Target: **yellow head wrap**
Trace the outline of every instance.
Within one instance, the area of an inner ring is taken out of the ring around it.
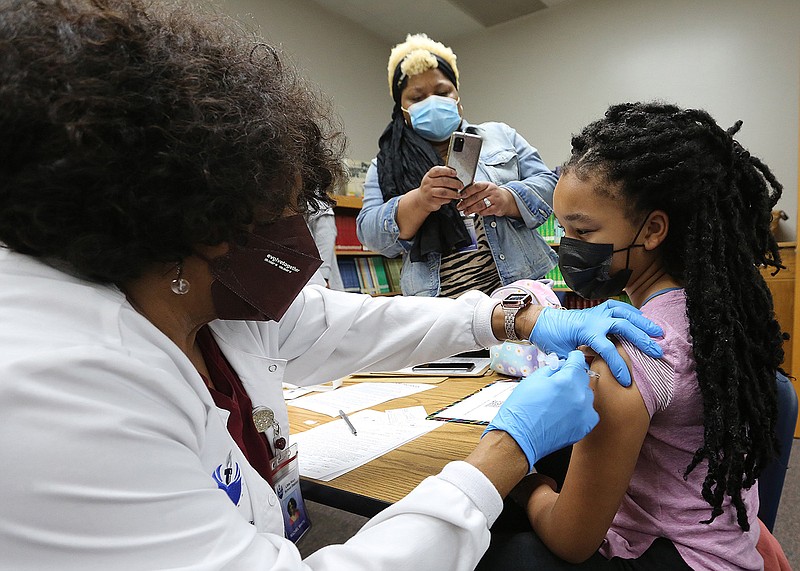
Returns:
[[[437,56],[451,67],[456,80],[455,85],[458,90],[459,75],[454,52],[448,47],[439,42],[432,40],[424,33],[408,35],[405,42],[398,44],[392,49],[388,63],[388,80],[391,97],[395,98],[394,90],[397,86],[393,84],[398,64],[400,67],[400,71],[398,83],[402,82],[406,77],[416,75],[435,68],[439,67]]]

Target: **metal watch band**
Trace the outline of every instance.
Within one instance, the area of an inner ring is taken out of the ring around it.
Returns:
[[[515,319],[518,312],[520,308],[511,308],[503,307],[504,317],[504,323],[505,333],[508,340],[514,341],[518,341],[519,339],[516,334],[515,329]]]

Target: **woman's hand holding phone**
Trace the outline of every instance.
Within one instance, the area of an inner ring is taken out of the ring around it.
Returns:
[[[424,176],[418,188],[411,190],[399,198],[396,218],[400,231],[399,237],[404,240],[408,240],[414,237],[421,226],[432,212],[440,210],[443,205],[458,200],[462,184],[455,176],[455,172],[452,168],[445,166],[433,166]]]
[[[463,190],[460,195],[461,199],[456,207],[468,215],[472,214],[519,217],[520,213],[514,196],[510,190],[500,187],[493,183],[486,181],[474,183]]]
[[[455,176],[455,172],[452,168],[445,166],[434,166],[424,176],[417,191],[417,197],[419,206],[429,213],[439,210],[443,205],[459,198],[459,192],[462,188],[462,184]]]

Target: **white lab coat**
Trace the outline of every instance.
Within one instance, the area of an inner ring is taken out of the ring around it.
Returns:
[[[280,504],[268,484],[249,466],[226,429],[226,415],[215,406],[202,380],[185,355],[143,316],[136,312],[117,288],[87,282],[28,257],[2,249],[0,259],[0,569],[24,570],[241,569],[419,570],[471,569],[489,544],[489,528],[501,510],[502,500],[487,479],[468,463],[451,463],[439,476],[428,478],[409,496],[378,515],[347,543],[324,548],[302,562],[294,545],[284,537]],[[240,376],[254,403],[271,407],[288,435],[287,417],[280,381],[315,385],[363,368],[389,369],[495,343],[488,320],[495,301],[475,292],[456,300],[424,298],[381,299],[307,286],[280,323],[216,322],[211,327],[223,351]],[[243,491],[238,507],[217,486],[210,475],[231,453],[243,472]]]

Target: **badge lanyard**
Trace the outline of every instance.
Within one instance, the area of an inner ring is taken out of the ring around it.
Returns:
[[[308,516],[300,487],[297,444],[293,444],[287,448],[287,441],[281,434],[280,424],[275,419],[274,411],[264,406],[258,406],[253,411],[253,418],[256,428],[268,438],[268,430],[272,429],[272,444],[274,455],[270,461],[270,468],[269,481],[280,501],[284,523],[285,537],[296,543],[312,525]]]
[[[457,250],[458,253],[477,251],[478,247],[477,238],[477,232],[475,226],[475,215],[466,216],[462,212],[462,220],[469,235],[471,240],[471,243]]]
[[[273,439],[271,444],[275,455],[286,448],[287,443],[285,438],[281,436],[281,430],[280,425],[275,418],[274,412],[269,408],[265,406],[260,406],[253,409],[253,419],[256,429],[264,434],[268,439],[267,431],[272,427]]]
[[[298,457],[297,452],[297,445],[293,444],[286,449],[278,452],[270,462],[275,492],[279,499],[283,515],[285,536],[293,542],[297,542],[312,525],[306,509],[300,486]]]

